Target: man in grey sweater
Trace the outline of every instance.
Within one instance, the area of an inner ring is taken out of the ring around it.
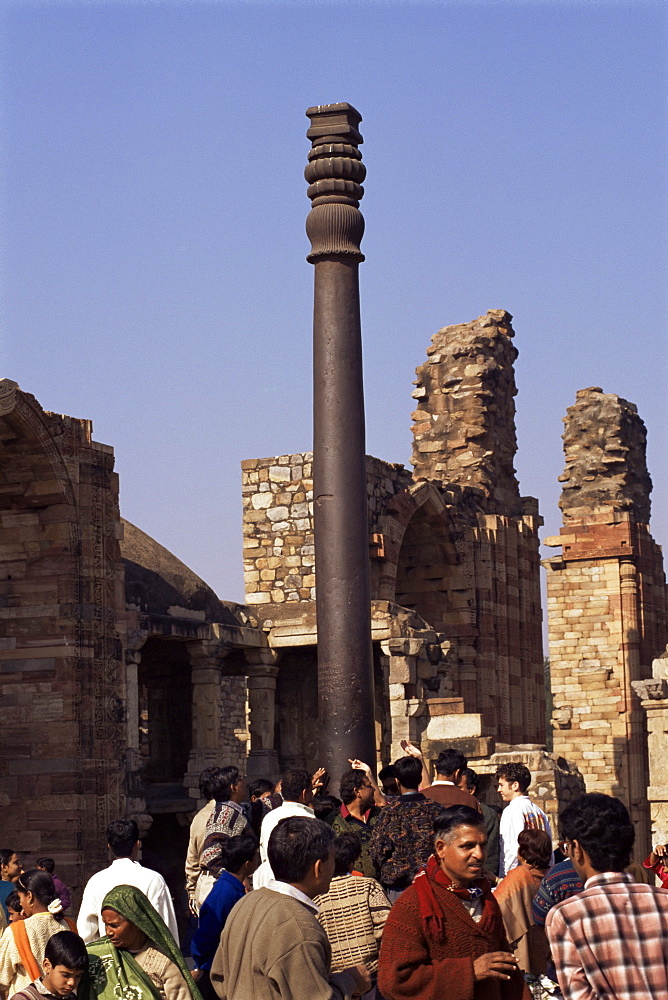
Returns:
[[[371,988],[371,978],[363,965],[330,975],[331,949],[326,933],[315,917],[318,910],[312,898],[328,891],[334,870],[334,831],[322,821],[298,817],[282,819],[269,838],[268,856],[275,877],[269,884],[248,894],[234,906],[223,930],[211,969],[211,983],[221,1000],[276,1000],[287,997],[307,997],[311,1000],[349,1000],[362,995]]]

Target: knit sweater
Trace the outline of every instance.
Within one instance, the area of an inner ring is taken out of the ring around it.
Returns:
[[[192,1000],[190,990],[178,966],[151,942],[147,941],[143,948],[133,956],[139,965],[149,977],[163,1000]]]
[[[0,937],[0,985],[9,987],[9,997],[21,990],[32,982],[32,976],[24,969],[10,924]],[[39,912],[24,920],[24,925],[31,951],[37,963],[41,967],[47,942],[53,935],[70,928],[64,920],[60,921],[48,912]]]
[[[445,918],[445,939],[439,942],[427,937],[423,927],[417,890],[414,885],[410,886],[393,905],[383,933],[378,974],[378,988],[387,1000],[503,1000],[530,1000],[530,994],[518,969],[505,981],[494,979],[475,980],[473,966],[474,960],[489,952],[510,950],[504,936],[495,937],[487,933],[473,919],[460,899],[453,893],[432,881],[431,886]]]
[[[264,887],[247,894],[234,908],[227,921],[211,967],[211,982],[220,1000],[347,1000],[351,995],[356,982],[349,973],[342,972],[330,976],[331,948],[326,934],[311,909],[296,899]]]
[[[383,930],[390,908],[390,903],[378,882],[369,878],[349,874],[333,877],[328,893],[314,897],[320,911],[317,918],[326,931],[332,950],[331,968],[334,973],[363,963],[374,974],[378,966],[378,953]]]

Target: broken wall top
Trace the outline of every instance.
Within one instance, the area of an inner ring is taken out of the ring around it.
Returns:
[[[565,521],[585,518],[606,508],[629,511],[639,523],[649,524],[650,515],[650,496],[652,485],[646,463],[646,428],[634,404],[614,394],[603,393],[601,387],[591,387],[577,391],[575,404],[567,409],[563,438],[566,467],[559,479],[563,486],[559,504]]]
[[[413,453],[414,477],[472,489],[477,495],[481,507],[489,512],[521,514],[519,488],[513,463],[517,447],[514,398],[517,392],[513,365],[518,353],[512,342],[511,315],[503,310],[489,310],[486,314],[468,323],[445,327],[435,334],[427,351],[428,361],[416,369],[417,387],[412,396],[418,400],[418,408],[413,414]]]

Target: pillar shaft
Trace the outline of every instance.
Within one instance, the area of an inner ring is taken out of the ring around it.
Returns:
[[[363,257],[359,247],[365,223],[358,208],[365,172],[357,146],[363,141],[357,129],[361,116],[348,104],[311,108],[306,112],[312,123],[307,133],[313,144],[306,173],[313,206],[306,224],[313,248],[308,260],[314,264],[314,510],[320,754],[335,787],[350,758],[359,757],[376,766],[371,632],[364,412],[358,266]]]

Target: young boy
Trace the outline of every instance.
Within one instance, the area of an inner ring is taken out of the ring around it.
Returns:
[[[24,919],[20,900],[17,891],[13,890],[7,897],[5,901],[5,906],[9,914],[9,923],[13,923],[14,921]]]
[[[259,843],[253,835],[245,833],[235,837],[223,837],[218,845],[219,849],[215,864],[209,867],[217,878],[199,913],[199,924],[191,943],[191,954],[196,965],[193,975],[205,1000],[218,1000],[210,981],[210,969],[226,921],[233,907],[246,894],[245,883],[259,866]]]
[[[57,933],[50,938],[46,945],[42,966],[43,974],[41,978],[34,981],[22,990],[14,994],[12,1000],[62,1000],[76,997],[76,990],[82,977],[88,966],[88,954],[83,939],[70,930]]]

